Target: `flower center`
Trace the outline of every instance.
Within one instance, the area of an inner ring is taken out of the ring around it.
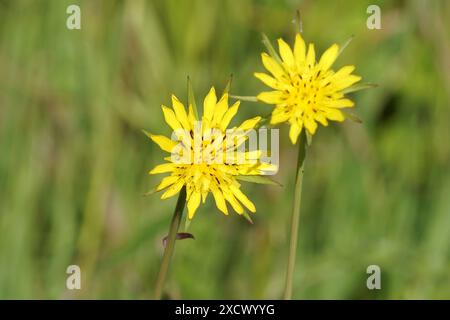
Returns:
[[[324,78],[320,70],[316,71],[313,67],[310,72],[306,72],[301,75],[300,73],[290,74],[290,82],[291,86],[288,92],[289,100],[288,98],[287,104],[292,108],[293,116],[298,118],[307,115],[314,114],[319,110],[320,103],[324,96],[322,82]]]

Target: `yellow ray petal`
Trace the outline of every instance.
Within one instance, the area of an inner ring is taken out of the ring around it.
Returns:
[[[151,170],[150,169],[149,174],[156,174],[170,172],[174,171],[176,169],[177,165],[173,163],[164,163],[158,165]]]
[[[281,66],[271,57],[266,53],[262,53],[262,61],[264,66],[268,71],[272,73],[272,75],[276,78],[282,78],[282,77],[285,73],[285,72]]]
[[[249,210],[252,212],[256,212],[256,209],[254,205],[248,198],[245,194],[241,192],[241,190],[237,187],[233,185],[230,185],[230,189],[233,193],[236,198]]]
[[[263,102],[270,104],[279,104],[283,102],[284,102],[284,93],[281,91],[270,91],[266,92],[260,92],[262,93],[258,94],[257,99]]]
[[[186,111],[184,106],[178,99],[175,95],[172,95],[172,105],[176,115],[177,119],[185,129],[190,130],[191,128]]]
[[[219,125],[222,120],[224,115],[228,109],[228,93],[225,93],[216,105],[215,111],[213,117],[212,126],[215,127]]]
[[[211,190],[213,194],[217,208],[226,215],[228,215],[228,210],[226,204],[225,199],[222,193],[218,187],[216,186],[215,186],[211,188]]]
[[[201,195],[200,192],[193,190],[187,202],[188,214],[188,218],[191,219],[194,217],[196,211],[200,204],[201,199]]]
[[[252,129],[260,122],[261,118],[262,117],[258,116],[244,121],[238,128],[238,130],[246,131]]]
[[[314,44],[310,43],[308,48],[308,52],[306,58],[306,63],[310,68],[314,66],[315,64],[315,53]]]
[[[229,109],[228,109],[224,115],[220,124],[220,127],[222,131],[225,131],[232,119],[236,114],[239,108],[240,102],[238,99]]]
[[[354,106],[354,102],[348,99],[340,99],[336,100],[331,100],[327,102],[325,102],[325,104],[327,107],[336,108],[345,108],[352,107]]]
[[[221,211],[226,215],[228,215],[228,210],[227,205],[223,196],[222,192],[218,189],[217,189],[212,190],[212,191],[214,198],[214,200],[216,203],[217,208]]]
[[[361,77],[359,76],[353,75],[349,75],[345,77],[343,77],[337,81],[334,81],[333,83],[336,90],[341,90],[350,86],[361,80]]]
[[[256,160],[260,158],[261,157],[262,151],[260,150],[254,150],[250,151],[246,151],[245,154],[245,159],[250,160]]]
[[[320,68],[324,71],[327,71],[330,67],[335,61],[338,56],[339,48],[338,44],[334,44],[324,52],[320,59],[319,64]]]
[[[291,49],[287,43],[282,39],[280,38],[278,41],[280,55],[283,61],[288,67],[292,67],[293,66],[295,62],[293,53]]]
[[[258,175],[257,164],[253,163],[254,164],[239,164],[239,166],[237,166],[237,172],[232,175],[239,175],[243,176],[248,175]]]
[[[150,135],[151,140],[155,142],[161,149],[168,152],[172,152],[173,148],[179,143],[176,141],[174,141],[164,136],[160,135],[154,135],[150,134],[149,137]]]
[[[315,134],[317,128],[317,124],[312,118],[306,117],[308,118],[304,118],[304,125],[305,127],[311,135]]]
[[[190,104],[188,110],[189,108],[188,115],[188,120],[191,125],[192,129],[194,126],[194,122],[195,124],[196,119],[192,104]]]
[[[277,173],[278,171],[278,166],[274,164],[266,163],[262,163],[258,166],[257,170],[258,170],[257,174],[264,175],[269,175],[269,174],[273,175]]]
[[[231,166],[227,164],[222,164],[219,166],[221,172],[230,175],[234,175],[238,174],[238,169],[233,166]],[[226,159],[228,162],[229,163],[235,163],[234,157],[235,159],[235,153],[232,154],[228,155],[227,155]],[[223,192],[224,194],[226,193],[224,192]]]
[[[299,33],[297,33],[295,38],[294,51],[294,56],[298,66],[300,66],[304,63],[305,59],[305,54],[306,48],[305,43],[303,39]]]
[[[290,117],[290,113],[291,112],[287,111],[286,107],[276,107],[273,111],[271,115],[271,118],[270,123],[272,124],[276,124],[288,121]]]
[[[328,126],[328,122],[324,114],[320,112],[317,112],[314,119],[318,122],[322,124],[324,126]]]
[[[202,200],[200,201],[204,204],[206,200],[209,193],[210,192],[202,192],[201,194]]]
[[[157,186],[156,191],[159,191],[168,187],[169,186],[170,186],[179,180],[180,180],[180,177],[177,175],[171,175],[162,179],[161,183]]]
[[[331,108],[328,108],[324,110],[324,114],[328,119],[341,122],[344,121],[345,117],[344,116],[340,110]]]
[[[217,99],[214,87],[212,87],[207,95],[204,100],[204,112],[203,116],[210,122],[212,121],[214,112],[216,105]]]
[[[184,180],[180,180],[171,186],[162,194],[161,199],[166,199],[171,197],[178,193],[180,191],[184,184]]]
[[[324,79],[323,81],[330,81],[334,82],[335,81],[339,81],[344,78],[351,74],[355,69],[355,66],[351,65],[349,65],[341,68],[334,74],[328,79]]]
[[[297,121],[295,121],[291,124],[289,132],[289,137],[292,143],[292,144],[296,144],[298,138],[301,132],[302,128],[302,123],[299,124]]]
[[[173,110],[166,106],[162,106],[162,109],[166,123],[174,130],[176,130],[182,128],[181,124],[180,123],[177,119],[175,114],[173,111]]]
[[[236,199],[231,191],[231,190],[227,189],[229,190],[224,190],[223,194],[225,198],[231,205],[234,211],[235,211],[239,214],[242,214],[244,211],[242,207],[238,201]]]
[[[206,192],[206,194],[209,190],[210,185],[211,181],[211,179],[209,176],[207,179],[205,175],[203,175],[201,181],[201,190],[202,192]]]
[[[290,88],[290,85],[284,83],[279,81],[276,79],[264,73],[254,73],[254,76],[260,80],[265,84],[270,87],[274,89],[281,90],[286,90]]]

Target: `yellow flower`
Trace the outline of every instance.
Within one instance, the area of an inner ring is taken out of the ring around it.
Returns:
[[[164,159],[169,162],[158,165],[148,173],[153,174],[170,172],[170,175],[162,179],[161,183],[157,186],[156,191],[165,190],[160,199],[164,199],[174,196],[186,185],[188,216],[191,220],[202,200],[204,204],[208,194],[212,193],[218,209],[227,215],[228,211],[226,201],[239,215],[245,213],[242,205],[252,212],[256,211],[255,206],[240,189],[240,184],[237,180],[238,176],[245,175],[261,175],[268,171],[276,170],[273,165],[261,162],[260,158],[262,154],[260,150],[243,151],[248,132],[254,128],[262,118],[256,117],[245,121],[239,126],[227,130],[228,125],[239,109],[239,100],[229,108],[228,101],[228,96],[226,92],[218,102],[215,91],[212,87],[204,100],[204,110],[201,122],[197,120],[191,104],[187,113],[184,105],[172,94],[172,108],[162,106],[165,121],[174,131],[171,139],[165,136],[148,134],[150,138],[163,150],[171,153],[170,157]]]
[[[258,100],[266,103],[275,105],[271,118],[271,124],[286,122],[290,124],[289,137],[294,145],[304,126],[312,136],[316,131],[318,122],[325,126],[329,125],[327,120],[342,121],[346,118],[340,109],[355,106],[352,101],[345,98],[343,90],[359,81],[361,77],[351,74],[355,66],[345,66],[335,72],[330,68],[338,56],[339,52],[338,44],[334,44],[324,52],[319,61],[316,62],[314,45],[310,43],[307,52],[305,43],[300,34],[296,34],[293,51],[286,42],[281,39],[278,40],[279,50],[282,61],[278,61],[265,53],[261,54],[264,67],[273,75],[262,73],[254,73],[255,76],[268,86],[274,89],[274,91],[262,92],[257,96]]]

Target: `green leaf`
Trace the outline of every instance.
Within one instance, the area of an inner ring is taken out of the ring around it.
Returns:
[[[345,94],[362,90],[373,88],[377,87],[379,85],[372,83],[359,83],[361,84],[356,84],[347,88],[343,90],[342,91],[343,94]]]
[[[280,57],[274,48],[271,42],[265,33],[262,33],[262,41],[265,46],[267,49],[269,54],[280,64],[282,64],[281,58]]]
[[[192,106],[196,119],[199,119],[199,117],[196,102],[194,93],[189,75],[187,78],[188,102],[188,106],[191,105],[193,105]]]
[[[231,74],[227,83],[224,90],[222,95],[226,94],[224,93],[229,93],[230,91],[233,78],[233,74]]]
[[[247,182],[251,182],[253,183],[269,185],[281,186],[283,185],[274,180],[267,177],[268,176],[254,175],[239,175],[235,177],[237,178],[236,179]]]
[[[176,240],[192,239],[195,240],[195,238],[193,234],[185,232],[177,232],[176,236]],[[165,236],[162,241],[163,245],[163,247],[166,247],[167,242],[168,238],[168,236]]]
[[[362,123],[363,121],[355,114],[347,111],[341,110],[342,114],[343,112],[345,116],[352,121],[358,123]]]
[[[229,97],[237,100],[253,102],[258,102],[257,98],[254,96],[244,96],[230,95]]]

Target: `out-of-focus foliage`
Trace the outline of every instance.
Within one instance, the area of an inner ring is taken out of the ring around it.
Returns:
[[[232,94],[253,95],[265,87],[251,74],[262,69],[259,54],[264,50],[259,33],[263,31],[273,40],[281,36],[291,43],[296,26],[291,23],[297,9],[301,10],[305,40],[315,42],[320,53],[333,42],[343,43],[352,35],[356,36],[339,59],[337,65],[355,64],[364,81],[379,83],[378,88],[351,94],[363,124],[348,122],[319,130],[308,155],[305,177],[294,298],[450,298],[450,124],[450,3],[446,1],[261,1],[162,0],[158,1],[56,0],[1,0],[0,11],[0,298],[151,298],[162,251],[161,239],[165,236],[176,200],[160,201],[158,195],[141,196],[158,182],[158,177],[148,176],[146,171],[161,161],[163,153],[141,133],[142,127],[154,133],[168,134],[159,105],[169,103],[171,92],[186,100],[186,75],[191,75],[197,96],[204,96],[211,85],[224,87],[231,72],[234,76]],[[189,228],[196,240],[178,240],[166,292],[173,298],[280,298],[284,283],[296,150],[288,141],[287,127],[281,128],[280,171],[276,178],[284,187],[245,184],[245,191],[258,207],[253,226],[240,216],[219,214],[210,197]],[[68,291],[65,286],[67,265],[78,264],[82,272],[82,291]],[[382,291],[369,291],[366,287],[366,268],[373,263],[382,269]],[[271,106],[243,101],[236,123],[247,117],[270,113]],[[82,15],[82,30],[66,29],[67,5],[80,4]],[[382,30],[369,30],[366,26],[368,4],[379,4],[382,16]]]

